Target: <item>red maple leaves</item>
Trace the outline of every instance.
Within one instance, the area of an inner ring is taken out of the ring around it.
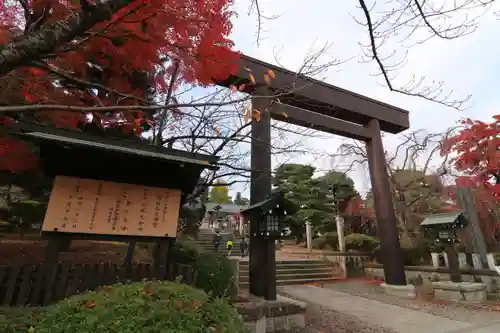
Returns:
[[[12,173],[16,172],[20,172],[30,170],[37,166],[37,159],[36,155],[31,152],[28,147],[24,142],[11,138],[0,138],[0,170],[7,170]]]
[[[232,28],[230,20],[233,14],[230,9],[231,0],[136,0],[112,16],[111,20],[95,26],[81,39],[62,46],[56,56],[45,59],[45,63],[60,73],[47,71],[43,65],[17,69],[14,74],[23,78],[23,83],[19,90],[27,103],[63,104],[72,105],[139,105],[144,102],[145,89],[153,88],[157,94],[166,93],[173,64],[179,65],[179,79],[175,84],[186,83],[209,84],[215,79],[224,78],[236,70],[237,53],[231,50],[233,43],[227,38]],[[16,1],[0,0],[0,43],[5,43],[19,35],[27,24],[22,6]],[[31,4],[33,13],[49,9],[50,14],[44,17],[42,26],[56,22],[79,9],[78,2],[63,0],[33,0]],[[146,86],[134,83],[136,73],[149,73],[150,77]],[[85,122],[87,116],[80,114],[78,121]],[[124,120],[133,121],[130,117],[123,115]],[[61,116],[53,117],[56,122]],[[62,73],[64,80],[57,76]]]
[[[455,136],[447,140],[444,144],[443,154],[451,154],[455,155],[452,161],[454,167],[458,170],[470,176],[470,179],[464,178],[458,180],[465,183],[461,185],[471,187],[484,187],[491,193],[494,198],[500,198],[500,185],[496,183],[500,181],[500,116],[496,115],[493,122],[489,123],[467,119],[463,122],[464,128]]]
[[[468,119],[463,122],[464,128],[455,136],[449,139],[444,145],[443,154],[454,154],[452,161],[454,167],[467,175],[457,179],[456,185],[448,188],[448,195],[451,199],[455,199],[456,186],[465,187],[472,188],[477,212],[479,216],[481,227],[487,240],[495,241],[500,225],[498,222],[498,215],[499,213],[498,204],[500,197],[500,156],[499,152],[500,146],[500,116],[496,115],[491,123],[476,121]]]
[[[239,53],[232,51],[233,43],[228,37],[232,28],[230,20],[233,14],[231,10],[232,0],[134,0],[127,7],[114,14],[110,20],[94,26],[81,38],[59,47],[57,53],[9,73],[10,78],[0,77],[0,90],[11,96],[0,103],[6,105],[23,104],[51,104],[81,106],[145,105],[152,96],[164,96],[168,90],[174,66],[178,66],[178,78],[174,84],[192,83],[207,85],[218,79],[225,78],[236,71]],[[129,133],[140,135],[150,119],[150,114],[125,111],[121,112],[84,114],[79,112],[61,111],[50,111],[36,112],[35,116],[38,121],[49,122],[57,126],[75,128],[82,124],[92,123],[101,128],[118,127]],[[0,44],[4,44],[28,34],[32,20],[28,19],[21,1],[0,0]],[[27,0],[26,5],[31,8],[30,15],[44,26],[56,22],[81,9],[78,1],[66,0]]]

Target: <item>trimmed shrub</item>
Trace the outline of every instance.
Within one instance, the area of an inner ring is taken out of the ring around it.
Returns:
[[[222,299],[213,299],[203,292],[186,285],[167,282],[144,282],[125,285],[115,285],[111,287],[105,287],[98,291],[75,296],[51,306],[44,312],[33,326],[33,332],[40,333],[65,333],[76,332],[111,333],[151,333],[174,332],[191,333],[212,332],[239,333],[243,332],[243,321],[235,309]]]
[[[379,244],[376,248],[371,251],[370,261],[371,260],[376,260],[376,262],[381,263],[382,263],[381,258],[381,249]]]
[[[402,246],[404,265],[407,266],[416,266],[420,264],[423,256],[423,253],[422,248],[416,247],[406,247]]]
[[[172,262],[184,264],[189,265],[195,264],[198,259],[199,255],[194,244],[190,242],[184,242],[181,244],[177,242],[170,248],[169,260]]]
[[[321,236],[317,237],[312,240],[312,244],[311,244],[313,249],[317,249],[321,250],[326,248],[325,247],[327,246],[327,241],[325,237],[324,236]]]
[[[419,265],[422,259],[423,255],[422,249],[417,247],[408,247],[402,246],[403,257],[404,265],[407,266],[414,266]],[[372,252],[372,259],[375,259],[378,263],[382,263],[382,260],[380,246],[379,244]]]
[[[317,237],[312,240],[312,247],[315,249],[327,249],[338,250],[338,237],[336,232],[328,232],[320,236]]]
[[[0,311],[0,332],[5,333],[23,333],[30,332],[29,329],[35,326],[40,315],[43,311],[43,308],[25,308],[3,307]]]
[[[224,254],[218,253],[208,253],[206,254],[200,254],[194,264],[194,266],[197,271],[196,286],[215,297],[233,297],[237,295],[235,263],[228,259]]]
[[[325,239],[326,237],[326,242],[329,247],[334,250],[338,250],[339,246],[338,245],[338,236],[337,232],[328,232],[324,234]]]
[[[182,244],[176,243],[171,250],[170,261],[177,263],[189,265],[193,266],[197,272],[195,286],[216,297],[234,297],[237,293],[235,282],[236,274],[235,263],[228,259],[226,255],[222,253],[198,253],[193,245],[184,243]]]
[[[379,241],[375,238],[367,235],[354,233],[345,237],[346,249],[348,250],[352,250],[364,252],[371,252],[379,245]]]
[[[18,202],[12,203],[11,209],[9,213],[11,217],[22,218],[23,222],[19,227],[25,228],[29,228],[34,224],[40,223],[43,221],[48,204],[32,200],[26,200]]]

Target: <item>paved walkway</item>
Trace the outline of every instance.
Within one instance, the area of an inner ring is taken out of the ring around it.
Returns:
[[[436,333],[500,333],[500,314],[498,321],[485,323],[482,325],[476,325],[471,323],[460,321],[460,318],[453,320],[423,312],[383,303],[377,301],[332,290],[311,286],[287,286],[282,289],[291,296],[306,302],[313,303],[338,312],[350,314],[367,323],[387,328],[399,333],[425,333],[429,332]]]

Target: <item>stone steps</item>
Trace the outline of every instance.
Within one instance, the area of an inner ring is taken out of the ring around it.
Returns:
[[[204,253],[208,253],[215,252],[214,244],[213,241],[215,233],[211,231],[206,231],[204,230],[199,232],[196,240],[191,240],[190,242],[199,252]],[[222,239],[221,245],[218,251],[222,253],[227,253],[226,244],[230,234],[226,233],[221,233]],[[233,242],[233,248],[230,256],[241,256],[241,252],[239,247],[240,245],[238,239]]]
[[[328,278],[318,278],[304,279],[282,280],[277,280],[277,286],[296,285],[310,284],[317,283],[330,283],[334,282],[338,280],[338,278],[335,278],[332,277]],[[249,287],[249,283],[248,281],[246,282],[240,282],[239,287],[239,288],[243,290],[247,290]]]
[[[277,260],[276,265],[276,273],[277,285],[309,284],[314,283],[323,283],[332,282],[340,278],[339,272],[336,272],[331,262],[319,260]],[[248,261],[239,261],[239,285],[241,289],[247,289],[249,281],[249,265]]]
[[[332,269],[333,268],[329,267],[322,267],[312,268],[306,267],[301,269],[300,270],[301,274],[305,275],[310,274],[317,274],[330,273],[331,275]],[[297,271],[296,267],[292,269],[288,268],[284,268],[278,267],[276,269],[277,274],[286,275],[291,274],[295,274]],[[240,274],[248,274],[249,270],[248,267],[241,267],[240,270]]]
[[[281,282],[300,280],[310,280],[314,281],[320,279],[318,280],[329,279],[333,279],[336,278],[332,276],[332,272],[326,272],[322,273],[318,272],[310,273],[299,273],[285,274],[279,273],[277,270],[277,281],[283,281]],[[240,276],[240,282],[248,282],[250,277],[246,276]]]

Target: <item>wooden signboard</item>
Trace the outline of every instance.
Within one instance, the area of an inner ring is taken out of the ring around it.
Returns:
[[[56,176],[43,225],[42,231],[49,232],[58,232],[109,235],[162,237],[176,237],[180,204],[181,190],[176,190],[94,180],[63,176]]]

